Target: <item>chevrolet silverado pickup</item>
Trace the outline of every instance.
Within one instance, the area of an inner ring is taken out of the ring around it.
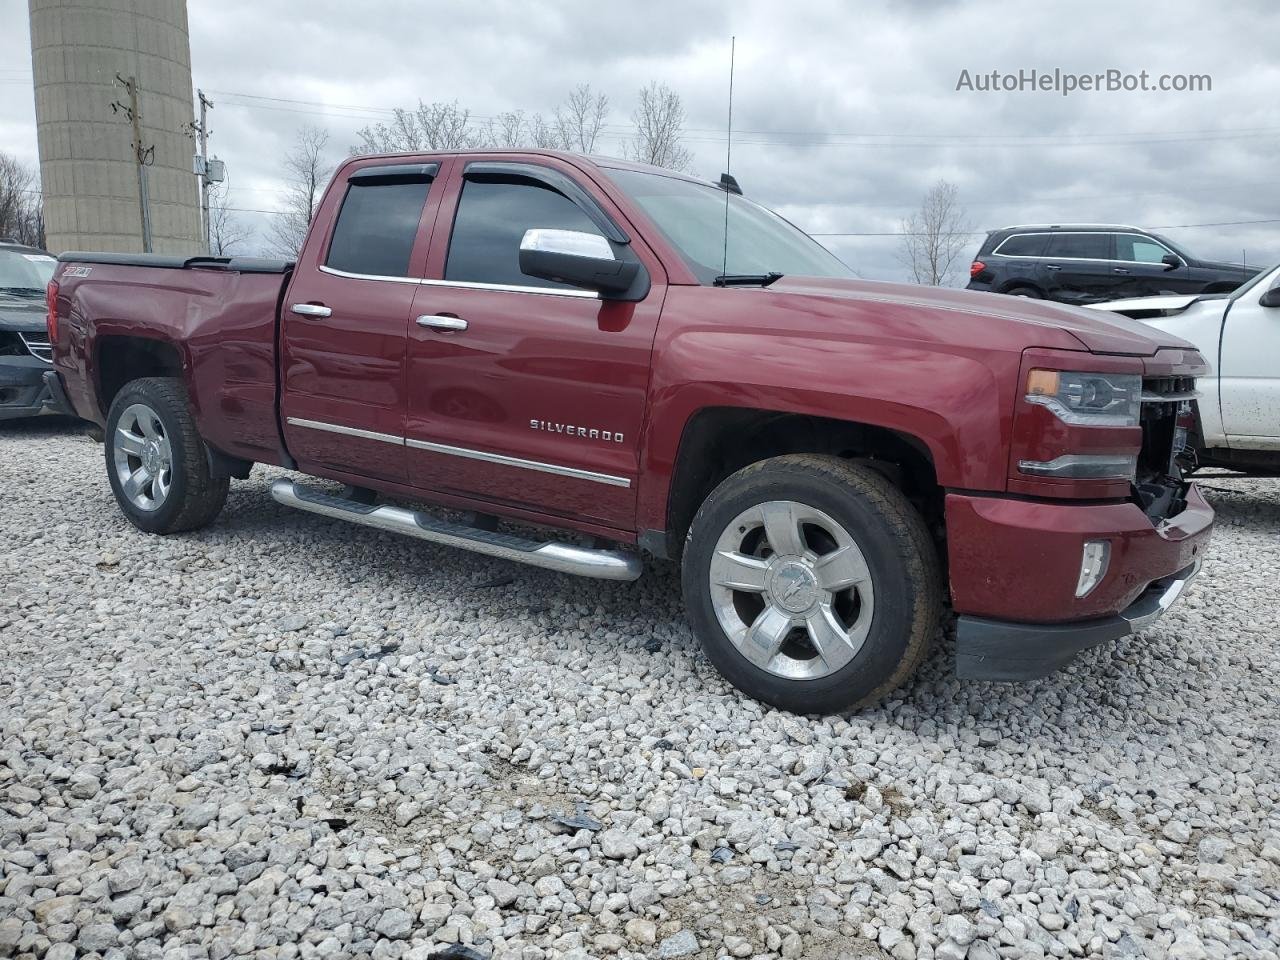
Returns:
[[[123,514],[141,530],[164,535],[209,524],[221,510],[230,482],[263,463],[342,484],[342,492],[286,477],[270,485],[275,500],[303,511],[572,574],[631,581],[642,574],[641,553],[679,561],[689,621],[706,654],[728,680],[749,695],[795,712],[835,712],[875,701],[905,681],[938,634],[944,602],[956,612],[956,667],[961,677],[1011,680],[1046,675],[1086,648],[1140,630],[1168,609],[1198,569],[1212,530],[1213,510],[1181,475],[1178,457],[1202,358],[1186,341],[1124,318],[995,295],[863,281],[801,230],[740,194],[730,177],[718,185],[623,161],[532,150],[357,157],[344,162],[327,188],[297,261],[64,253],[48,290],[52,394],[103,430],[107,479]],[[425,502],[461,512],[440,514],[415,507]]]

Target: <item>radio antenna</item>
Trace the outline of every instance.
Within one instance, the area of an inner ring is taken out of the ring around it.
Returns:
[[[731,36],[731,48],[729,78],[728,112],[726,158],[726,171],[721,183],[725,186],[724,242],[722,268],[722,275],[727,274],[727,266],[730,191],[727,187],[729,183],[733,183],[731,174],[732,138],[732,119],[734,64],[736,48],[736,36]]]

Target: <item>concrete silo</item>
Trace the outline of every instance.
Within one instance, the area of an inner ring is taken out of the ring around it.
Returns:
[[[129,115],[131,90],[116,79],[135,80],[142,146],[147,150],[146,182],[152,251],[161,253],[194,255],[201,252],[198,179],[192,173],[193,144],[189,134],[193,111],[186,0],[29,0],[38,143],[48,245],[55,253],[70,249],[135,252],[144,250],[138,166],[134,150],[134,128]]]

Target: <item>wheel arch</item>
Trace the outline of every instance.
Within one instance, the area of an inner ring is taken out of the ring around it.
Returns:
[[[1042,299],[1047,299],[1047,294],[1044,288],[1035,282],[1019,278],[1015,278],[1004,282],[996,292],[1006,294],[1015,289],[1024,288],[1035,291]]]
[[[872,422],[841,419],[780,409],[710,405],[694,410],[684,424],[671,471],[661,530],[642,531],[641,545],[659,555],[678,559],[692,519],[707,495],[726,478],[746,466],[775,457],[796,453],[823,454],[866,463],[883,473],[906,492],[929,521],[941,518],[942,498],[935,453],[929,442],[914,433]]]
[[[99,333],[94,339],[92,351],[92,365],[97,405],[104,419],[115,397],[128,382],[145,377],[171,377],[185,380],[185,372],[188,367],[187,359],[183,350],[170,340],[159,337],[120,333]]]

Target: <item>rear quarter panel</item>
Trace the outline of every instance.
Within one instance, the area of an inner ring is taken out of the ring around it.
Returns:
[[[55,363],[78,415],[102,425],[109,405],[102,395],[101,346],[105,338],[116,336],[147,338],[168,344],[178,353],[200,435],[212,446],[228,454],[262,462],[283,463],[283,448],[276,416],[276,316],[285,275],[200,269],[179,269],[95,264],[88,276],[66,276],[66,265],[59,267],[59,343],[55,349]]]

